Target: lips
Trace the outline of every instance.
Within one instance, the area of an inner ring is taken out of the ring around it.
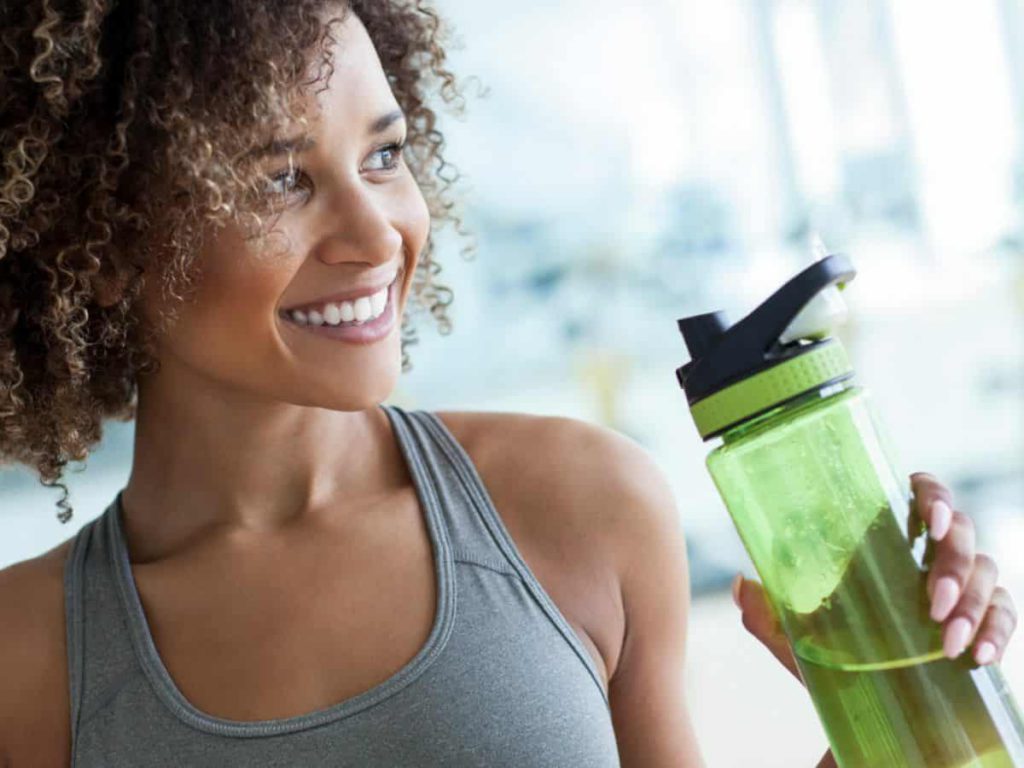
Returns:
[[[387,290],[387,299],[382,312],[376,317],[363,323],[341,323],[333,325],[322,322],[318,324],[311,324],[307,317],[305,322],[299,322],[293,317],[293,313],[281,313],[286,326],[297,332],[348,342],[354,344],[370,344],[388,336],[394,326],[398,313],[395,306],[399,293],[399,281],[395,280]]]
[[[371,286],[354,289],[329,295],[313,301],[291,306],[281,310],[285,314],[296,310],[307,313],[312,310],[322,314],[329,304],[339,305],[346,302],[353,303],[364,298],[368,299],[390,287],[404,272],[399,269],[391,278],[386,281]]]

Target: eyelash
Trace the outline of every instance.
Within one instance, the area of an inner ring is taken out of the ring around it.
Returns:
[[[280,181],[286,181],[291,177],[295,179],[292,183],[295,187],[304,186],[309,192],[312,185],[310,178],[301,166],[296,165],[273,174],[268,181],[272,185]],[[390,152],[397,156],[391,164],[379,169],[374,170],[387,173],[391,173],[397,169],[407,143],[406,139],[399,142],[394,142],[375,150],[375,154]],[[284,195],[293,190],[287,190]]]

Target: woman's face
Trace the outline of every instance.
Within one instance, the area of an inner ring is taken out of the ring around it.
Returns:
[[[280,138],[266,151],[263,168],[274,178],[270,194],[284,209],[275,219],[268,253],[257,257],[255,244],[233,225],[212,232],[198,257],[199,281],[194,297],[179,309],[177,322],[157,341],[162,376],[198,378],[253,401],[279,401],[339,410],[362,410],[383,401],[394,388],[401,369],[401,320],[416,263],[429,233],[429,213],[424,197],[397,149],[406,139],[406,125],[370,38],[359,19],[350,13],[343,25],[335,26],[334,69],[326,88],[315,96],[317,107],[308,124]],[[148,285],[142,302],[145,316],[160,309],[155,289]],[[286,144],[293,146],[291,159],[281,148]]]

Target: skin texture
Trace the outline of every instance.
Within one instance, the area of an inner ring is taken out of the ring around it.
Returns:
[[[199,257],[201,287],[159,344],[160,370],[141,381],[135,451],[124,498],[127,542],[135,578],[159,652],[185,696],[208,714],[235,719],[289,717],[353,696],[392,675],[422,646],[430,629],[435,595],[429,543],[412,485],[384,415],[376,406],[393,391],[401,368],[398,327],[383,341],[360,347],[321,338],[283,324],[277,310],[368,283],[401,267],[399,309],[404,309],[415,264],[427,236],[429,217],[420,190],[404,166],[385,172],[379,147],[403,138],[401,122],[377,137],[366,126],[397,106],[368,35],[354,16],[338,35],[335,74],[318,98],[319,116],[307,129],[316,147],[295,158],[309,177],[305,192],[291,194],[277,226],[291,245],[274,260],[253,260],[241,233],[229,227],[208,238]],[[684,695],[689,586],[684,535],[670,486],[648,453],[632,440],[607,429],[563,418],[453,411],[440,414],[474,462],[524,558],[604,671],[622,765],[627,768],[696,767],[702,763]],[[67,542],[44,555],[0,571],[0,718],[0,766],[66,766],[69,744],[61,573]],[[975,553],[968,519],[957,512],[942,532],[928,501],[949,493],[933,479],[915,478],[922,518],[938,533],[934,569],[966,588],[948,617],[967,615],[1002,652],[1016,616],[1010,603],[994,586],[991,563]],[[786,664],[786,651],[754,582],[743,582],[740,596],[746,626]],[[149,317],[160,312],[160,291],[146,290],[141,309]],[[329,664],[338,647],[346,647],[346,665]]]

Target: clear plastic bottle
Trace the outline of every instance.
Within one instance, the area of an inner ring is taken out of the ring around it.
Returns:
[[[911,543],[919,531],[908,531],[909,482],[898,466],[866,390],[852,383],[853,372],[838,340],[827,336],[837,306],[835,294],[823,300],[820,294],[843,286],[855,274],[846,257],[828,256],[800,274],[731,330],[720,313],[679,320],[693,359],[677,373],[703,437],[722,441],[709,455],[706,463],[794,650],[801,671],[840,768],[1000,768],[1024,765],[1024,724],[997,664],[977,668],[968,652],[953,661],[943,656],[940,625],[930,619],[924,568]]]

